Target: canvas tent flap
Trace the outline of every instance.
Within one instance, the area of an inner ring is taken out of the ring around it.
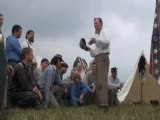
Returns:
[[[150,103],[153,99],[154,100],[160,101],[160,87],[158,83],[149,73],[149,66],[147,62],[146,67],[146,69],[144,75],[145,75],[144,77],[144,81],[142,86],[142,90],[141,87],[141,80],[138,69],[138,66],[139,58],[138,61],[135,66],[133,70],[133,71],[124,85],[122,89],[118,94],[118,98],[120,102],[141,102],[141,94],[142,96],[142,102],[146,103]],[[143,55],[143,51],[140,56]],[[142,95],[141,93],[142,91]]]

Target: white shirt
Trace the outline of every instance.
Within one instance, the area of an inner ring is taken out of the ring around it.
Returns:
[[[84,83],[89,85],[93,84],[92,85],[94,84],[95,86],[96,76],[92,74],[92,71],[88,71],[84,79]]]
[[[110,51],[110,46],[109,35],[107,34],[107,30],[105,29],[103,29],[101,30],[99,35],[97,34],[96,33],[94,37],[96,38],[95,49],[91,49],[90,53],[92,57],[96,57],[95,56],[100,54],[103,53],[109,53]]]
[[[34,56],[33,61],[36,62],[36,56],[33,44],[31,43],[26,39],[22,44],[22,48],[27,48],[25,47],[29,48],[28,47],[32,49],[33,50],[33,54]]]
[[[34,76],[36,81],[38,81],[40,79],[42,72],[42,68],[43,67],[39,66],[34,70]]]
[[[117,89],[117,87],[120,87],[120,81],[118,77],[115,78],[117,79],[113,79],[112,75],[110,75],[108,79],[108,86],[111,90],[113,88]]]

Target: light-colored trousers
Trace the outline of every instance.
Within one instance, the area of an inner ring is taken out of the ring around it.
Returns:
[[[97,99],[99,106],[108,106],[108,79],[109,63],[110,63],[108,54],[107,53],[103,53],[101,54],[100,54],[95,57],[96,67],[96,91]]]

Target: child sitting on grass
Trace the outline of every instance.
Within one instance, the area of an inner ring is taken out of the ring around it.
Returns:
[[[81,81],[81,77],[79,73],[79,72],[76,71],[75,73],[75,77],[74,82],[71,86],[69,90],[68,89],[67,97],[69,100],[70,105],[77,106],[75,105],[80,105],[85,103],[85,98],[88,93],[88,92],[92,92],[92,91],[89,86],[81,82],[82,80]]]

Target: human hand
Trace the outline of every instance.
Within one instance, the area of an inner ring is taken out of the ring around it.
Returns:
[[[31,90],[35,93],[38,93],[38,89],[39,88],[35,87]]]
[[[64,94],[66,96],[68,91],[67,87],[65,87]]]
[[[83,93],[82,93],[79,98],[80,102],[80,104],[83,104],[84,102],[84,97]]]
[[[90,38],[90,42],[89,40],[88,44],[91,45],[96,43],[96,38]]]
[[[39,98],[39,99],[42,103],[43,99],[42,95],[40,91],[40,90],[37,90],[37,94]]]
[[[94,85],[91,91],[91,93],[95,93],[96,89],[96,87]]]
[[[7,65],[7,71],[13,74],[14,72],[13,67],[11,65]]]

